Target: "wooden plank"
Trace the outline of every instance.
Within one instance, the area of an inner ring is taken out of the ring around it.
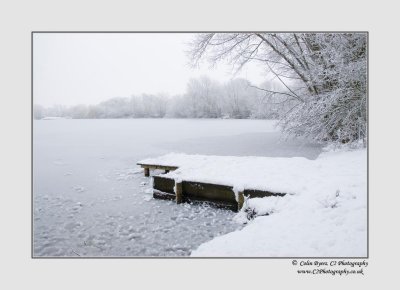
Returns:
[[[217,207],[227,208],[236,211],[242,207],[244,202],[244,196],[251,198],[257,197],[278,196],[283,196],[286,194],[252,189],[246,189],[242,192],[238,192],[238,201],[236,201],[232,186],[228,186],[219,184],[214,184],[198,182],[186,181],[180,182],[181,189],[178,186],[178,192],[181,190],[181,196],[177,197],[174,190],[175,182],[173,179],[165,177],[161,176],[153,176],[154,198],[159,198],[172,200],[176,200],[177,203],[184,202],[206,202]]]
[[[216,196],[210,198],[208,191],[210,189],[210,185],[201,183],[189,182],[185,182],[185,190],[182,182],[182,197],[181,202],[189,202],[193,203],[200,202],[206,202],[211,205],[220,208],[226,208],[237,211],[237,203],[234,197],[234,194],[231,187],[214,185],[218,188],[215,190],[221,189],[226,190],[225,194],[229,195],[229,200],[227,201],[222,198],[214,197]],[[161,176],[153,176],[154,198],[159,198],[163,199],[176,200],[174,189],[175,184],[173,179],[168,178]],[[193,188],[195,190],[190,190]]]
[[[244,193],[244,195],[250,198],[255,198],[259,197],[259,198],[271,196],[283,196],[286,194],[284,193],[276,193],[268,191],[252,189],[245,189],[243,193]]]
[[[223,201],[233,203],[237,203],[234,193],[231,186],[222,185],[216,184],[204,183],[188,181],[183,181],[183,189],[184,195],[190,198],[203,198],[210,201]]]
[[[178,204],[182,203],[183,199],[183,193],[182,186],[182,182],[175,182],[175,187],[176,203]]]
[[[168,193],[157,190],[153,190],[153,198],[167,200],[175,200],[175,194]]]
[[[174,179],[167,178],[160,176],[153,176],[153,188],[156,190],[158,190],[163,192],[172,194],[175,196],[174,188],[175,184],[175,183]]]
[[[242,192],[238,192],[238,210],[239,210],[243,207],[244,201],[244,193]]]
[[[158,165],[156,164],[147,164],[137,163],[137,165],[141,166],[143,168],[148,168],[154,170],[154,169],[158,169],[172,171],[177,169],[179,167],[175,166]]]

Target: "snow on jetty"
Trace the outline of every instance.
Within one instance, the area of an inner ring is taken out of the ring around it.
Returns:
[[[170,154],[155,158],[139,161],[144,164],[155,164],[178,167],[177,169],[163,175],[167,178],[227,185],[240,190],[247,188],[287,193],[284,197],[269,197],[248,199],[236,218],[240,222],[249,223],[244,229],[218,237],[202,245],[196,250],[192,252],[192,256],[211,256],[306,257],[362,257],[367,255],[367,151],[363,149],[325,152],[315,160],[297,157],[291,158],[212,156],[176,154]],[[249,221],[249,208],[256,218]]]
[[[268,157],[246,157],[224,156],[191,155],[172,153],[160,157],[141,160],[139,164],[154,164],[179,168],[162,176],[177,180],[186,180],[222,184],[239,188],[250,188],[290,194],[300,194],[314,192],[336,192],[350,183],[355,183],[354,177],[359,177],[361,182],[366,182],[366,150],[359,150],[354,152],[331,152],[323,153],[317,160],[311,160],[301,157],[286,158]]]

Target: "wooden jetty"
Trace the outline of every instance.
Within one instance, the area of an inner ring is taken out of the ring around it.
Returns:
[[[214,184],[196,181],[184,180],[178,182],[161,174],[153,176],[153,197],[158,199],[173,200],[177,203],[188,202],[193,203],[204,202],[216,207],[229,209],[234,211],[238,211],[242,208],[244,201],[244,197],[249,198],[275,196],[284,196],[284,193],[277,193],[255,189],[245,189],[240,192],[235,192],[232,186],[220,184]],[[167,173],[178,168],[177,166],[136,163],[144,169],[144,176],[150,176],[150,170],[156,169],[160,169]]]

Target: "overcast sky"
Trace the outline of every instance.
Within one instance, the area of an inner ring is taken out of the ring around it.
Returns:
[[[231,79],[233,75],[232,67],[227,64],[221,64],[212,69],[206,63],[198,69],[193,69],[188,64],[188,57],[186,53],[188,44],[195,34],[173,34],[169,33],[157,34],[144,33],[100,34],[58,34],[34,34],[33,80],[34,86],[34,103],[49,106],[56,104],[68,105],[83,104],[95,104],[113,97],[128,97],[135,94],[164,92],[171,95],[184,93],[187,81],[191,78],[207,75],[221,82]],[[256,84],[263,82],[266,74],[255,64],[246,66],[237,77],[244,77]]]

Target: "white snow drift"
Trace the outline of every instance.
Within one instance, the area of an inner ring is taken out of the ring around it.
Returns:
[[[360,150],[328,152],[322,153],[317,160],[309,160],[301,157],[289,158],[211,156],[176,154],[169,154],[153,159],[142,160],[141,163],[151,163],[180,166],[177,170],[169,173],[165,176],[177,179],[215,183],[230,185],[238,189],[261,189],[288,194],[283,197],[272,197],[249,199],[242,210],[235,218],[240,222],[247,222],[245,208],[250,208],[258,215],[267,215],[257,217],[241,230],[221,236],[201,245],[198,249],[192,252],[192,256],[251,256],[274,257],[361,257],[367,255],[367,150]]]

